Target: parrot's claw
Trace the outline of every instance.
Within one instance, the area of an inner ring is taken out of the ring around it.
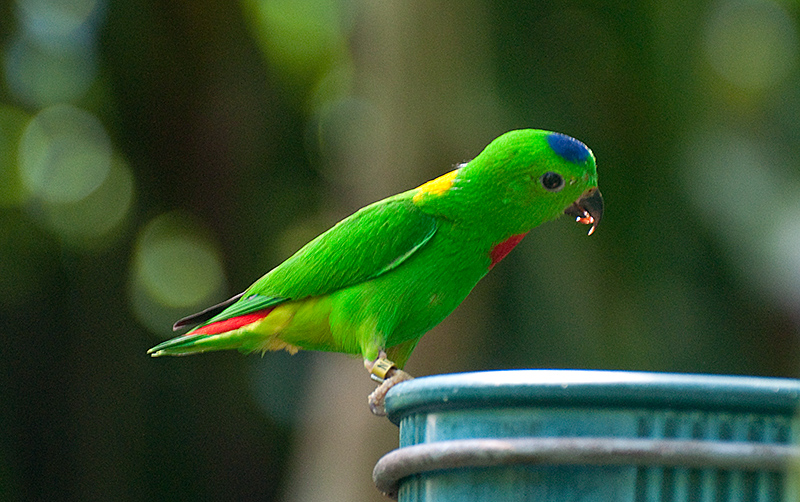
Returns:
[[[392,387],[401,382],[413,379],[411,375],[393,366],[387,374],[388,377],[383,380],[381,384],[369,395],[368,400],[370,409],[375,416],[385,416],[384,400],[387,393]]]

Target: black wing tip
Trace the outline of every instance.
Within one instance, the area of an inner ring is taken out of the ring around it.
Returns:
[[[244,291],[222,302],[207,308],[201,311],[182,318],[177,321],[173,324],[173,331],[177,331],[185,327],[198,325],[211,319],[220,313],[228,307],[240,299],[244,295]]]
[[[192,320],[194,313],[193,315],[182,318],[174,323],[172,327],[172,331],[178,331],[185,327],[196,325]]]

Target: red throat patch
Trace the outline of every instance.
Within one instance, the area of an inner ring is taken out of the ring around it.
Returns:
[[[212,335],[231,331],[264,318],[275,308],[271,307],[263,310],[212,323],[201,327],[187,334],[190,335]]]
[[[500,261],[524,238],[527,232],[521,234],[513,235],[504,241],[494,246],[490,253],[491,263],[489,267],[491,269]]]

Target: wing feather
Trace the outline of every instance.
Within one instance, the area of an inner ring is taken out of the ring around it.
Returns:
[[[340,289],[372,279],[397,268],[431,240],[437,229],[437,218],[423,212],[413,204],[407,192],[367,206],[342,221],[310,242],[281,264],[261,278],[246,291],[245,297],[252,294],[297,299],[328,294]]]
[[[262,277],[244,292],[221,304],[177,322],[178,328],[199,320],[201,326],[265,309],[286,301],[324,295],[374,278],[398,268],[431,240],[437,229],[436,218],[419,210],[411,200],[412,192],[406,192],[370,205],[356,212],[310,242],[285,261]]]

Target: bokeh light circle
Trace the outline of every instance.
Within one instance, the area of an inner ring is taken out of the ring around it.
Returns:
[[[718,2],[706,27],[705,52],[711,66],[724,78],[735,85],[746,90],[756,90],[773,85],[782,80],[796,64],[798,56],[798,35],[795,25],[787,11],[779,4],[771,0],[728,0]]]
[[[93,13],[97,11],[100,4],[99,0],[71,0],[67,2],[54,2],[50,0],[16,0],[18,17],[27,30],[36,35],[38,39],[44,42],[56,43],[67,38],[76,38],[76,33],[87,27],[91,20]]]
[[[20,173],[23,183],[33,196],[47,203],[66,203],[78,201],[88,196],[103,183],[110,169],[112,152],[110,140],[102,124],[90,113],[70,105],[56,105],[43,110],[32,119],[26,128],[20,142],[19,159]]]
[[[7,49],[4,62],[5,78],[12,93],[20,100],[36,107],[48,106],[57,103],[77,100],[85,94],[95,79],[97,71],[97,61],[95,48],[91,40],[73,48],[53,48],[38,43],[26,34],[20,34],[13,38]]]
[[[121,158],[114,158],[108,175],[100,187],[88,196],[76,202],[63,204],[44,204],[41,210],[42,215],[48,228],[71,244],[84,247],[104,247],[112,243],[118,235],[114,235],[114,230],[120,227],[132,208],[135,194],[135,184],[133,174],[127,164]]]
[[[220,258],[214,246],[199,230],[198,225],[184,213],[166,213],[155,218],[147,224],[140,234],[136,249],[135,260],[135,279],[142,287],[145,293],[156,303],[169,308],[186,308],[199,306],[214,296],[224,286],[225,280]]]

